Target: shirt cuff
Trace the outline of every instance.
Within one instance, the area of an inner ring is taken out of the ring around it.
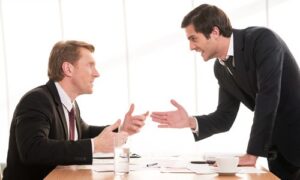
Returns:
[[[94,152],[94,139],[91,139],[92,151],[92,155]]]
[[[199,132],[198,122],[196,118],[197,117],[193,117],[193,118],[195,121],[195,125],[196,125],[195,129],[191,129],[193,133],[194,133],[198,134]]]

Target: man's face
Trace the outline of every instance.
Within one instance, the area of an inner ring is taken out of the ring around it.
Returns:
[[[217,56],[217,46],[216,35],[214,31],[210,34],[210,38],[208,40],[204,35],[204,34],[196,32],[193,24],[189,24],[185,29],[187,38],[189,41],[190,45],[190,49],[200,53],[204,61],[207,61]]]
[[[74,69],[72,75],[72,83],[74,86],[74,90],[78,92],[75,93],[79,95],[82,94],[91,94],[93,91],[93,83],[95,78],[99,77],[99,74],[95,66],[95,61],[93,55],[89,50],[82,48],[80,50],[80,58],[74,65]]]

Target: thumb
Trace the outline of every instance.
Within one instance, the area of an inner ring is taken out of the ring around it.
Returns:
[[[120,124],[121,124],[121,120],[119,118],[115,123],[109,126],[108,128],[112,131],[119,128]]]
[[[131,115],[133,113],[134,109],[134,104],[131,104],[131,105],[128,112],[127,111],[126,115]]]
[[[183,107],[173,99],[171,99],[171,104],[173,105],[178,109],[182,109]]]
[[[149,115],[149,111],[148,111],[142,115],[146,116],[144,117],[147,117]]]

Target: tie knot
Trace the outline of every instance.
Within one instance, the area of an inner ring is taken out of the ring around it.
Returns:
[[[223,61],[225,65],[233,67],[231,66],[234,66],[233,57],[234,56],[228,56],[228,58]]]
[[[224,61],[225,65],[226,64],[230,62],[232,62],[233,56],[228,56]]]

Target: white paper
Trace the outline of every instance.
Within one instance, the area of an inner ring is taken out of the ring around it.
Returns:
[[[217,172],[213,169],[212,168],[212,167],[207,164],[191,164],[191,163],[187,165],[187,168],[193,172],[197,173],[198,174],[213,174]]]
[[[160,170],[160,172],[165,173],[193,173],[192,171],[186,168],[180,168],[172,167],[174,168],[170,167],[161,167]]]
[[[163,160],[159,162],[159,166],[161,167],[160,170],[160,172],[167,173],[191,173],[192,171],[187,168],[187,162],[185,161],[176,160],[172,159],[167,159],[169,160]]]

